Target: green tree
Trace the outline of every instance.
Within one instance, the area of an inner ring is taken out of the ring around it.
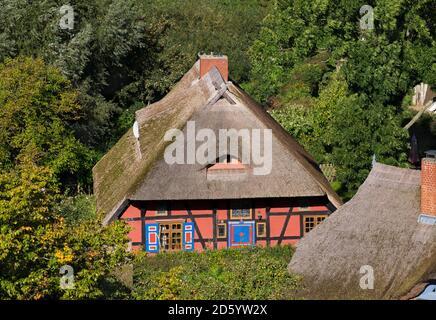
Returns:
[[[57,68],[45,65],[42,60],[20,57],[15,59],[7,59],[0,67],[0,298],[9,299],[74,298],[94,298],[103,296],[102,283],[117,265],[124,263],[128,257],[126,250],[126,226],[120,222],[107,227],[101,225],[101,217],[93,209],[76,207],[76,223],[71,223],[72,219],[67,206],[58,206],[62,198],[60,189],[65,189],[67,178],[84,181],[92,163],[92,154],[75,138],[69,125],[80,116],[80,107],[77,101],[77,93]],[[63,291],[60,287],[60,267],[67,264],[75,269],[75,289]],[[87,219],[77,219],[86,209],[92,213],[83,214]]]
[[[414,85],[423,81],[434,85],[434,69],[436,65],[434,18],[429,14],[434,8],[434,2],[428,0],[414,1],[401,1],[383,0],[366,2],[360,1],[311,1],[290,0],[275,2],[272,12],[265,18],[259,39],[255,41],[250,50],[252,65],[252,79],[244,86],[261,101],[274,108],[272,114],[322,163],[332,163],[336,168],[342,195],[349,199],[370,170],[372,155],[376,155],[377,160],[385,163],[402,166],[406,165],[408,134],[401,128],[409,114],[406,101]],[[374,7],[374,30],[359,30],[359,8],[365,3]]]
[[[92,2],[81,0],[70,1],[69,5],[74,9],[74,29],[62,29],[59,25],[62,16],[59,11],[64,2],[56,0],[37,2],[6,0],[0,0],[1,11],[0,16],[0,39],[4,40],[5,45],[0,47],[0,62],[6,58],[20,55],[44,58],[45,62],[58,67],[73,85],[79,89],[79,99],[82,106],[82,112],[87,115],[73,125],[77,137],[89,146],[105,151],[109,145],[110,137],[115,129],[111,122],[122,110],[137,100],[144,101],[148,94],[143,85],[154,64],[156,36],[154,30],[146,29],[144,18],[133,0],[100,0]]]
[[[90,169],[95,158],[94,154],[80,143],[74,136],[70,126],[81,117],[80,106],[77,99],[78,93],[72,87],[69,81],[54,67],[45,65],[41,59],[19,57],[15,59],[7,59],[0,67],[0,168],[7,170],[24,161],[31,161],[42,166],[48,166],[53,172],[59,181],[86,184],[90,183]]]
[[[0,0],[0,61],[20,55],[44,58],[45,62],[58,67],[79,91],[78,98],[85,116],[73,124],[76,136],[83,143],[103,153],[120,137],[117,118],[133,110],[138,103],[145,105],[161,98],[193,64],[199,51],[221,52],[229,55],[231,62],[231,76],[239,82],[247,79],[250,64],[246,51],[257,34],[268,4],[267,0],[219,1],[212,0],[190,1],[149,0],[145,1],[131,0],[73,0],[68,3],[74,10],[74,29],[63,29],[58,26],[61,16],[59,8],[66,3],[58,0],[32,1]]]

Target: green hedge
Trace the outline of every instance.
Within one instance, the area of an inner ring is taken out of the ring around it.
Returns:
[[[295,250],[290,246],[277,246],[272,248],[262,248],[258,247],[239,249],[208,250],[202,253],[190,253],[186,252],[174,253],[163,253],[153,256],[141,255],[136,259],[134,279],[134,286],[132,292],[134,299],[292,299],[296,289],[299,287],[300,279],[296,276],[288,273],[287,266]]]

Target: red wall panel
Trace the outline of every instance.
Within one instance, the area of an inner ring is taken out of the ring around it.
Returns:
[[[203,238],[204,239],[208,238],[209,239],[213,238],[213,219],[211,218],[195,218],[196,223],[198,227]],[[196,232],[195,235],[195,239],[198,239],[198,236]]]
[[[285,233],[285,236],[300,236],[300,216],[298,215],[292,215],[289,220]]]
[[[124,212],[122,215],[122,218],[140,218],[141,214],[140,208],[138,208],[132,205],[130,205]]]
[[[133,242],[140,242],[142,241],[141,228],[141,221],[137,220],[138,221],[129,221],[127,222],[131,229],[128,235],[129,239]]]
[[[276,237],[280,236],[283,225],[286,219],[286,216],[282,215],[284,216],[270,216],[270,236],[272,237]]]

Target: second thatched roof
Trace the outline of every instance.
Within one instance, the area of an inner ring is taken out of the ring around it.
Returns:
[[[436,226],[424,225],[417,222],[420,211],[420,171],[394,167],[376,163],[369,175],[354,197],[308,234],[301,240],[289,265],[290,272],[303,275],[305,288],[301,294],[308,298],[331,299],[393,299],[400,298],[420,282],[435,278],[436,266]],[[361,266],[371,266],[374,271],[374,289],[362,289],[360,285],[361,277],[365,275],[367,268],[360,274]]]

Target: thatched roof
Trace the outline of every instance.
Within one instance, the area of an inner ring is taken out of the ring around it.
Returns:
[[[413,288],[415,284],[433,278],[436,271],[436,227],[417,223],[420,212],[420,171],[393,167],[376,163],[367,178],[354,197],[308,234],[299,243],[297,249],[289,265],[289,271],[303,276],[306,288],[302,295],[309,298],[332,299],[340,298],[347,299],[392,299],[399,298]],[[358,282],[363,275],[358,272],[363,265],[373,266],[375,280],[373,290],[362,290]]]
[[[332,189],[316,163],[292,137],[259,105],[237,86],[223,80],[215,67],[205,76],[199,79],[199,65],[198,61],[172,90],[160,101],[140,110],[136,114],[140,135],[138,142],[135,138],[131,128],[106,155],[97,163],[93,170],[94,186],[98,209],[106,213],[105,223],[114,219],[128,200],[232,199],[245,198],[327,196],[332,204],[337,207],[341,204],[341,200]],[[257,176],[248,171],[242,179],[232,179],[230,184],[224,175],[221,179],[207,179],[208,170],[206,166],[198,164],[179,164],[169,165],[164,161],[163,152],[168,143],[163,138],[167,130],[177,128],[186,131],[187,120],[195,121],[196,130],[203,128],[210,128],[216,132],[220,129],[254,129],[272,129],[272,170],[269,175]],[[137,146],[139,142],[140,154]]]

